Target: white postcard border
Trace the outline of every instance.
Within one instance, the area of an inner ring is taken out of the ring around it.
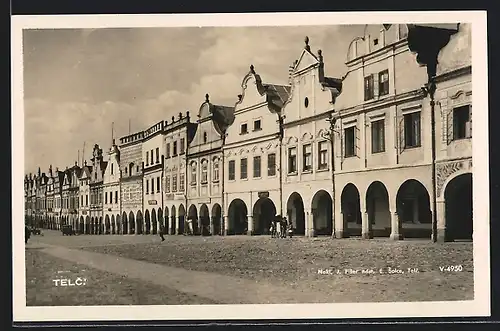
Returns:
[[[436,317],[490,316],[489,191],[487,51],[486,35],[486,11],[481,11],[434,12],[359,12],[325,13],[203,14],[149,15],[102,15],[12,16],[12,151],[13,269],[13,319],[18,322],[29,321],[45,321],[180,320],[292,319],[349,318]],[[188,305],[158,306],[26,307],[25,271],[23,179],[24,175],[24,131],[22,30],[29,28],[95,28],[118,27],[243,26],[277,26],[400,23],[411,22],[416,23],[455,23],[460,22],[472,24],[472,80],[474,108],[483,112],[473,112],[473,126],[474,138],[473,159],[474,179],[473,183],[474,237],[473,249],[474,255],[474,281],[475,299],[471,301],[384,303],[358,303],[255,305]]]

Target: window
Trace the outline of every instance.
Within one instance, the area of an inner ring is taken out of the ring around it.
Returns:
[[[129,166],[129,172],[132,177],[133,167],[133,163],[130,163]]]
[[[154,163],[154,157],[153,150],[151,150],[150,159],[150,164],[153,165]]]
[[[145,156],[146,162],[146,166],[150,165],[149,164],[149,152],[146,152],[146,158]]]
[[[159,149],[157,146],[156,151],[156,163],[159,163],[160,159],[159,158]]]
[[[86,201],[85,205],[88,206],[88,201],[89,203],[88,199],[89,201],[88,197],[89,198],[88,194],[84,197],[86,198],[85,201]]]
[[[157,176],[156,181],[157,192],[160,192],[160,186],[161,188],[160,183],[160,177],[158,177]]]
[[[149,194],[149,180],[146,180],[146,194]]]
[[[471,127],[472,123],[471,122],[470,110],[471,106],[468,105],[459,107],[453,109],[453,140],[463,139],[471,137]]]
[[[109,203],[108,202],[108,192],[105,192],[105,204]]]
[[[374,46],[375,45],[378,45],[378,40],[376,37],[373,41]]]
[[[139,166],[136,166],[136,172],[139,173],[140,171]]]
[[[388,70],[385,70],[379,73],[378,82],[379,86],[378,87],[379,96],[381,96],[389,94],[389,77]]]
[[[180,141],[180,154],[183,154],[185,151],[185,138],[181,138]]]
[[[345,139],[345,149],[344,153],[345,157],[350,157],[355,156],[355,127],[353,126],[348,128],[347,127],[344,131]]]
[[[170,158],[170,143],[167,143],[166,148],[166,157],[169,158]]]
[[[297,172],[297,152],[296,147],[290,147],[288,151],[288,173],[293,173]]]
[[[374,78],[373,74],[364,78],[364,97],[365,101],[369,100],[374,98]]]
[[[381,119],[383,120],[378,120],[371,123],[371,127],[372,147],[372,153],[377,153],[386,151],[385,150],[385,120]]]
[[[174,142],[173,143],[173,156],[177,156],[177,141],[176,141]]]
[[[165,188],[167,193],[170,192],[170,177],[169,174],[166,178],[166,182],[165,184],[166,188]]]
[[[243,179],[247,179],[247,158],[242,158],[240,161],[240,178]]]
[[[230,160],[228,164],[228,179],[231,180],[235,180],[235,160]]]
[[[203,143],[207,143],[208,138],[207,137],[207,132],[204,132],[203,135]]]
[[[312,145],[310,144],[308,144],[303,146],[303,171],[308,171],[312,170]]]
[[[318,168],[321,170],[328,169],[328,148],[327,141],[322,141],[318,143],[318,161],[319,159]]]
[[[191,165],[191,185],[195,185],[197,181],[197,167],[195,162],[194,161]]]
[[[111,173],[113,176],[113,172],[114,168],[113,170],[113,164],[111,164]]]
[[[172,190],[173,192],[177,192],[177,174],[174,174],[172,178]]]
[[[415,113],[405,114],[404,117],[404,133],[405,147],[407,148],[416,147],[420,146],[421,142],[421,138],[420,133],[421,135],[420,120],[420,112],[413,112]]]
[[[244,134],[248,133],[247,124],[245,123],[243,124],[241,124],[240,133],[240,134]]]
[[[254,123],[254,129],[252,130],[256,131],[261,130],[261,120],[259,119],[260,120],[255,120]]]
[[[154,178],[151,178],[151,194],[155,193],[154,192],[154,186],[155,182],[154,184]]]
[[[128,168],[125,168],[125,174],[128,174]]]
[[[208,162],[205,160],[203,160],[202,163],[201,183],[207,183],[208,179]]]
[[[84,205],[83,202],[83,194],[81,197],[81,205],[83,206]],[[65,205],[64,208],[67,209],[66,204],[66,200],[65,198],[64,205]]]
[[[309,104],[309,100],[307,96],[304,100],[304,104],[305,108],[307,108]]]
[[[258,178],[261,177],[261,156],[255,156],[253,159],[253,176],[254,178]]]
[[[115,191],[115,203],[118,203],[118,191]]]
[[[215,182],[219,181],[219,159],[217,158],[216,157],[213,161],[213,181]]]
[[[179,176],[179,191],[183,192],[184,190],[184,186],[185,178],[183,173],[182,172]]]

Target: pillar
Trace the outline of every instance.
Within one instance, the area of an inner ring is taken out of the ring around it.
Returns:
[[[172,234],[177,234],[177,235],[181,234],[180,231],[180,220],[181,216],[176,216],[178,217],[172,217],[173,219],[174,224],[175,228],[174,229],[174,233]]]
[[[228,216],[224,216],[224,235],[228,235],[229,231],[229,218]]]
[[[213,216],[209,216],[209,229],[210,235],[215,235],[214,230],[214,220]]]
[[[312,210],[310,212],[306,212],[306,229],[308,237],[315,237],[314,220],[314,209],[310,209]]]
[[[403,238],[402,232],[402,228],[398,213],[395,211],[391,210],[390,212],[391,216],[391,231],[390,238],[393,240],[402,240]]]
[[[370,218],[369,219],[368,207],[363,198],[361,198],[360,201],[360,208],[362,215],[362,239],[372,239],[373,237],[372,224]]]
[[[334,232],[335,238],[336,238],[340,239],[345,237],[344,230],[345,232],[344,228],[345,224],[343,214],[341,209],[340,206],[335,210],[335,217],[337,221],[333,224],[335,225]]]
[[[439,242],[443,242],[450,241],[450,239],[448,235],[447,237],[446,216],[446,202],[443,200],[439,200],[436,202],[437,206],[437,216],[436,214],[437,222],[437,241]]]
[[[253,217],[252,215],[248,215],[247,218],[248,229],[247,230],[247,235],[253,235],[254,233],[254,224]]]

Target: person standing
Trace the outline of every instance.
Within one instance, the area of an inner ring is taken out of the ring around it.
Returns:
[[[160,228],[159,235],[161,238],[162,243],[164,241],[165,241],[164,235],[165,231],[165,227],[164,227],[163,223],[160,223]]]
[[[28,226],[25,225],[25,244],[27,244],[28,240],[29,240],[31,235],[31,231]]]

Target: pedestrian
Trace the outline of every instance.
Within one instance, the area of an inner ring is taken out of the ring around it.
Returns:
[[[28,240],[29,240],[31,235],[31,231],[28,226],[25,225],[25,244],[27,244]]]
[[[162,243],[164,240],[165,242],[164,233],[165,229],[163,225],[164,224],[160,224],[160,228],[159,235],[161,238]]]

